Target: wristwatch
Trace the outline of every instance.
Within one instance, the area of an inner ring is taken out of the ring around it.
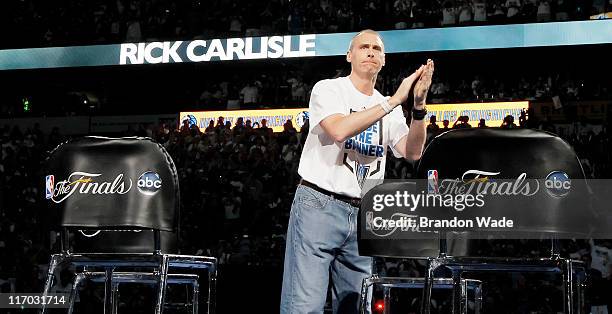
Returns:
[[[422,109],[416,109],[413,107],[411,111],[412,119],[415,120],[423,120],[427,114],[427,111],[425,107]]]

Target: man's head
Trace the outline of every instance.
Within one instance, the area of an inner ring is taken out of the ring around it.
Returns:
[[[368,29],[367,29],[360,32],[352,38],[346,57],[347,62],[351,62],[351,70],[357,74],[365,74],[376,75],[381,69],[385,63],[384,44],[378,32]]]

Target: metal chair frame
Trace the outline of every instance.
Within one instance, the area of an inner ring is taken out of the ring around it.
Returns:
[[[208,287],[209,297],[207,303],[208,313],[214,313],[215,308],[217,265],[217,259],[212,257],[167,254],[161,250],[161,230],[169,232],[175,235],[179,234],[179,228],[178,224],[171,226],[166,223],[157,224],[149,222],[145,219],[131,224],[131,220],[120,222],[116,225],[98,224],[98,220],[92,219],[86,222],[76,219],[62,226],[62,231],[60,235],[60,253],[51,256],[46,280],[43,295],[47,295],[52,287],[55,270],[62,264],[69,263],[76,266],[78,271],[74,279],[81,278],[96,268],[104,270],[105,288],[104,313],[109,314],[116,310],[116,304],[113,297],[113,279],[132,282],[140,279],[150,283],[154,278],[159,284],[154,313],[159,314],[163,312],[167,284],[173,282],[178,278],[189,277],[185,269],[208,269]],[[152,231],[153,243],[145,245],[143,249],[136,252],[121,253],[112,251],[105,253],[100,252],[88,253],[70,251],[70,230],[89,229],[97,230],[106,229],[110,231],[137,231],[133,229]],[[180,198],[177,172],[171,157],[165,149],[156,142],[155,154],[163,154],[157,162],[167,164],[173,185],[174,201],[166,205],[174,207],[174,216],[173,223],[180,221]],[[141,138],[127,138],[115,139],[96,137],[87,137],[86,145],[92,143],[99,144],[96,140],[111,140],[124,145],[132,141],[136,143],[143,141],[154,143],[151,139]],[[169,268],[180,268],[179,274],[169,274]],[[46,309],[43,304],[40,313],[45,313]],[[121,272],[114,276],[115,271]],[[88,153],[100,153],[97,151]],[[148,269],[143,271],[139,268]],[[149,147],[151,151],[155,149]]]
[[[214,313],[215,308],[217,265],[217,259],[212,257],[170,254],[163,254],[160,249],[159,230],[155,230],[155,252],[149,253],[90,253],[82,254],[72,253],[64,249],[67,245],[67,234],[62,233],[62,254],[52,254],[50,262],[43,295],[47,295],[52,287],[55,270],[62,264],[69,263],[78,267],[83,266],[87,272],[92,267],[99,267],[104,268],[106,274],[105,291],[104,313],[111,314],[116,306],[112,297],[112,284],[113,272],[120,267],[150,267],[157,278],[159,286],[155,309],[156,314],[162,314],[169,273],[169,268],[208,269],[209,297],[207,304],[207,313]],[[141,272],[128,271],[123,273],[124,277],[130,272],[136,279]],[[44,305],[41,309],[41,313],[46,313]]]
[[[81,283],[86,280],[91,280],[95,282],[104,282],[105,286],[110,286],[112,291],[109,297],[105,295],[105,299],[110,297],[113,305],[112,313],[116,314],[118,310],[119,292],[119,283],[137,283],[156,284],[159,282],[157,273],[114,272],[110,275],[106,272],[86,272],[77,273],[74,282],[69,299],[69,307],[68,314],[72,314],[74,309],[74,305]],[[199,276],[194,274],[168,274],[167,281],[168,284],[189,284],[192,288],[192,296],[191,301],[192,313],[197,314],[199,303]]]
[[[368,313],[368,301],[371,297],[369,295],[372,287],[377,284],[382,285],[384,297],[384,309],[383,314],[387,314],[390,307],[390,296],[391,288],[401,288],[424,289],[427,283],[426,278],[420,277],[421,278],[397,277],[381,277],[374,275],[363,280],[360,302],[360,313],[364,314]],[[459,302],[461,305],[460,313],[467,313],[468,307],[468,290],[472,289],[474,292],[474,313],[479,314],[482,307],[482,281],[473,279],[461,279],[459,284],[460,292],[459,296],[453,293],[453,306],[455,303],[455,298],[460,298]],[[432,288],[453,289],[457,287],[452,278],[434,278]]]
[[[570,314],[582,311],[584,306],[583,293],[584,279],[585,267],[582,262],[561,257],[555,234],[551,232],[552,237],[549,254],[543,257],[513,258],[507,257],[468,257],[459,252],[454,256],[447,251],[446,240],[447,235],[439,233],[439,244],[437,253],[428,255],[415,256],[419,258],[426,258],[427,262],[421,306],[421,313],[429,314],[431,309],[431,292],[438,279],[434,275],[434,271],[440,267],[445,267],[452,273],[451,280],[453,284],[453,313],[460,313],[464,308],[462,303],[462,273],[468,271],[477,272],[489,272],[493,271],[516,272],[524,271],[533,272],[556,272],[561,274],[563,282],[563,308],[565,313]],[[490,130],[456,130],[439,135],[425,150],[417,168],[417,177],[426,178],[425,169],[434,169],[441,170],[442,161],[434,158],[427,159],[427,154],[436,154],[436,156],[444,156],[438,153],[446,150],[453,145],[446,144],[450,140],[468,138],[470,134],[480,134],[489,139],[495,140],[502,137],[507,138],[516,136],[503,130],[503,136],[500,137],[501,132]],[[543,132],[536,132],[525,130],[516,130],[520,136],[527,136],[537,138],[549,137],[548,141],[556,145],[550,156],[558,159],[564,157],[563,166],[574,172],[576,178],[585,178],[579,161],[572,152],[568,151],[569,144],[558,138],[554,139]],[[539,237],[533,239],[541,239],[539,228],[531,226]],[[562,166],[550,164],[551,170]],[[486,156],[487,159],[495,159],[495,156]],[[565,150],[566,155],[558,155]],[[469,163],[470,167],[474,167],[474,163]],[[495,163],[486,163],[490,167]],[[526,232],[534,232],[527,228]],[[564,231],[560,229],[556,235]],[[480,143],[474,142],[463,142],[467,143]],[[487,154],[484,150],[481,154]],[[407,258],[411,256],[400,256]],[[471,158],[475,161],[480,160]]]
[[[558,249],[557,240],[552,239],[551,256],[539,258],[514,258],[492,257],[453,257],[442,253],[436,258],[428,258],[425,277],[425,286],[421,306],[421,314],[430,314],[431,293],[435,280],[434,271],[439,267],[445,267],[451,270],[453,286],[453,313],[459,313],[462,307],[460,298],[461,284],[461,274],[466,271],[475,271],[482,272],[489,271],[522,272],[560,272],[563,278],[564,312],[568,314],[579,313],[584,305],[583,289],[584,283],[577,280],[577,271],[581,269],[583,274],[586,270],[584,262],[570,259],[561,258]],[[446,247],[445,243],[441,245],[442,249]]]

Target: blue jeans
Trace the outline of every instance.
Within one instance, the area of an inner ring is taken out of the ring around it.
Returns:
[[[334,313],[358,313],[360,292],[363,279],[370,276],[372,271],[372,257],[359,256],[357,246],[357,217],[359,209],[308,187],[299,185],[296,191],[291,210],[287,235],[281,301],[281,314],[323,313],[330,275],[332,280],[332,300]]]

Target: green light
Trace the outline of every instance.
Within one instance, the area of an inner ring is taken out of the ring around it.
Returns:
[[[29,99],[26,97],[22,99],[23,109],[24,112],[30,112],[31,109]]]

